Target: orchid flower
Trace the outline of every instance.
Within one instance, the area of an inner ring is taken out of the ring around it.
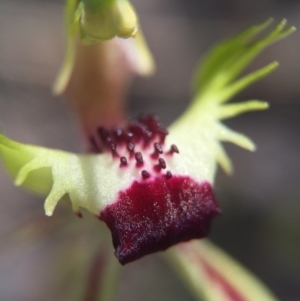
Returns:
[[[271,294],[252,276],[210,243],[205,241],[186,241],[207,236],[213,218],[221,212],[214,196],[213,189],[215,175],[218,163],[228,174],[232,171],[232,164],[221,143],[226,140],[250,151],[255,151],[255,145],[249,138],[227,127],[220,121],[250,111],[267,109],[268,105],[265,101],[253,100],[231,104],[226,104],[230,99],[248,86],[268,75],[278,67],[278,63],[274,62],[252,73],[239,77],[241,73],[258,54],[269,45],[285,37],[294,31],[294,27],[285,28],[286,20],[281,21],[267,36],[255,38],[272,23],[270,19],[263,23],[252,27],[214,47],[204,58],[197,68],[193,81],[193,97],[190,107],[165,130],[154,116],[148,115],[142,116],[135,120],[108,128],[100,127],[89,137],[90,146],[94,154],[77,154],[36,146],[23,144],[12,140],[2,134],[0,138],[0,154],[4,165],[16,184],[39,194],[47,195],[44,206],[46,215],[51,216],[60,200],[65,196],[70,201],[74,212],[79,216],[82,209],[86,209],[105,223],[111,232],[115,254],[121,264],[125,264],[154,252],[165,250],[174,245],[165,255],[194,291],[197,298],[212,301],[276,300]]]

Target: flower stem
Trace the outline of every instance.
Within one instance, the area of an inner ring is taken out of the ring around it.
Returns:
[[[98,301],[111,301],[115,299],[116,291],[116,285],[118,281],[118,276],[120,271],[120,267],[121,267],[119,263],[115,257],[113,252],[108,252],[106,259],[106,263],[104,269],[104,273],[105,277],[103,277],[97,300]]]

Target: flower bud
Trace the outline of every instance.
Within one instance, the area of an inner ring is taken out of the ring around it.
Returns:
[[[129,1],[125,0],[86,0],[82,2],[80,9],[81,13],[80,25],[81,31],[81,37],[83,41],[89,44],[101,40],[107,40],[115,37],[128,38],[134,36],[138,29],[138,19],[134,9]]]

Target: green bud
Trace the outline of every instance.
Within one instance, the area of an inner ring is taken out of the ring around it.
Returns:
[[[130,2],[126,0],[84,0],[79,4],[78,9],[80,12],[80,21],[81,37],[83,41],[89,44],[102,40],[107,40],[115,37],[128,38],[134,36],[138,29],[138,19],[134,9]]]

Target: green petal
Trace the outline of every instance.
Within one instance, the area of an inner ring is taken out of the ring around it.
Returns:
[[[78,193],[80,195],[80,190],[72,196],[73,191],[76,190],[76,185],[83,185],[80,181],[81,175],[80,169],[71,171],[73,167],[78,168],[76,165],[77,156],[73,154],[61,151],[48,149],[19,143],[9,139],[0,134],[0,144],[1,158],[5,167],[14,180],[16,185],[22,186],[30,191],[45,195],[49,194],[45,203],[45,210],[47,215],[52,215],[54,209],[57,203],[65,194],[69,194],[72,201],[73,209],[78,211],[79,207],[76,201]]]
[[[291,27],[285,28],[286,24],[286,20],[282,20],[270,33],[260,39],[254,39],[273,22],[269,19],[261,24],[253,26],[234,37],[224,41],[213,48],[204,58],[197,68],[193,81],[194,98],[192,103],[185,113],[173,126],[175,128],[188,123],[199,130],[204,129],[209,136],[219,141],[228,141],[251,151],[255,150],[255,145],[249,138],[241,134],[231,130],[220,123],[220,119],[230,118],[249,111],[262,110],[268,108],[267,103],[260,101],[248,101],[229,105],[225,105],[231,98],[255,82],[263,78],[273,72],[278,67],[278,63],[274,62],[258,70],[246,75],[241,78],[237,78],[240,73],[247,67],[260,52],[270,45],[295,31],[295,27]],[[230,173],[232,169],[229,158],[224,151],[216,142],[210,152],[215,152],[215,159],[223,168],[226,172]]]
[[[133,172],[130,168],[125,172],[121,172],[119,166],[119,160],[115,160],[110,153],[106,153],[99,155],[82,155],[56,150],[22,144],[11,140],[0,134],[0,155],[5,167],[17,184],[37,193],[48,195],[44,204],[46,215],[51,216],[57,204],[65,195],[69,198],[74,212],[78,213],[81,207],[88,210],[95,215],[99,215],[101,210],[110,204],[116,201],[119,191],[128,187],[136,178],[138,171]],[[131,166],[134,171],[136,166]]]
[[[154,75],[155,71],[155,62],[151,52],[143,35],[141,27],[133,39],[133,42],[135,46],[136,52],[136,61],[139,74],[146,76]]]
[[[269,106],[267,102],[256,100],[250,100],[252,101],[248,101],[241,103],[236,103],[228,105],[221,106],[219,107],[217,112],[216,113],[216,117],[221,120],[221,119],[225,119],[234,117],[243,113],[251,111],[264,110],[268,108]]]
[[[39,152],[39,149],[34,147],[28,147],[24,145],[11,140],[0,134],[0,154],[6,169],[9,173],[15,180],[19,186],[22,177],[22,185],[26,188],[34,192],[41,194],[45,194],[49,192],[51,188],[52,184],[52,178],[51,171],[48,166],[44,166],[42,165],[33,170],[28,176],[24,178],[20,172],[24,167],[33,162]],[[18,178],[19,174],[21,176]]]
[[[62,66],[55,80],[53,87],[53,93],[58,95],[64,92],[69,81],[75,62],[75,56],[76,54],[74,42],[75,37],[78,30],[80,18],[82,11],[82,5],[78,4],[78,0],[67,0],[65,6],[65,22],[67,39],[66,48],[66,53],[64,61]]]
[[[165,257],[177,273],[191,290],[197,299],[203,301],[233,301],[237,300],[254,301],[277,301],[277,299],[256,277],[244,268],[237,262],[213,244],[206,240],[196,241],[197,240],[177,245],[165,253]]]

